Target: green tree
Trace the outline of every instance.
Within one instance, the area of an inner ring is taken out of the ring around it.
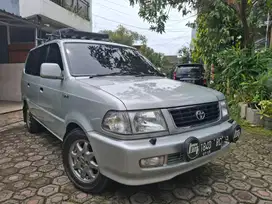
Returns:
[[[148,21],[151,25],[151,29],[161,33],[165,31],[165,24],[169,16],[169,10],[172,8],[176,8],[182,12],[182,16],[197,10],[198,14],[204,12],[211,11],[211,7],[213,7],[216,1],[212,0],[150,0],[146,1],[140,0],[130,0],[130,4],[133,6],[135,4],[139,4],[139,16]],[[239,23],[241,26],[241,47],[252,47],[259,23],[262,20],[262,24],[268,11],[271,7],[271,0],[220,0],[221,3],[225,4],[227,8],[232,10]],[[226,13],[222,13],[222,15],[228,16]]]
[[[178,53],[179,57],[180,57],[179,62],[184,64],[185,63],[189,63],[191,60],[191,51],[189,47],[183,46],[183,47],[179,49]]]
[[[123,26],[121,25],[119,25],[116,30],[112,31],[113,30],[104,30],[100,31],[100,33],[104,33],[109,34],[110,40],[114,42],[130,46],[134,45],[137,42],[139,42],[143,44],[147,42],[147,41],[146,37],[136,32],[129,30]]]
[[[210,64],[213,62],[217,53],[223,50],[233,46],[240,47],[241,41],[241,37],[242,27],[234,11],[228,6],[220,0],[214,0],[214,4],[210,6],[210,8],[203,11],[199,14],[195,22],[197,26],[197,32],[196,39],[193,40],[194,49],[192,53],[192,56],[194,60],[201,58],[205,63]]]
[[[163,54],[155,52],[154,49],[151,48],[147,46],[147,39],[145,36],[138,33],[130,30],[126,28],[121,25],[119,25],[116,30],[105,30],[99,32],[104,33],[105,33],[109,34],[110,40],[117,43],[124,44],[129,46],[133,46],[136,42],[141,44],[139,51],[153,64],[158,68],[159,68],[161,72],[168,74],[169,72],[167,66],[169,62]]]
[[[168,65],[169,65],[169,61],[167,59],[164,55],[165,54],[155,52],[154,49],[153,49],[149,47],[145,44],[143,45],[142,45],[139,51],[157,67],[161,72],[166,74],[167,76],[171,70],[169,70]]]

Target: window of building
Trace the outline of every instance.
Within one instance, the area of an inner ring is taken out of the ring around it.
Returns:
[[[50,0],[53,2],[76,14],[85,19],[89,20],[89,11],[90,5],[88,1],[86,0]]]
[[[35,42],[35,29],[33,28],[14,27],[10,27],[10,43],[20,43],[31,42]]]

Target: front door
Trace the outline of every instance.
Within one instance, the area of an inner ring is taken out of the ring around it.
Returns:
[[[43,117],[42,121],[47,128],[58,136],[61,137],[65,128],[64,116],[62,106],[63,95],[62,92],[64,84],[64,80],[54,79],[40,78],[39,97],[39,105],[42,111],[41,117]],[[60,51],[58,44],[54,43],[49,45],[48,49],[48,53],[45,62],[48,63],[57,63],[60,67],[61,70],[63,70],[63,66],[62,59]]]
[[[39,111],[40,111],[38,103],[39,95],[40,74],[40,65],[44,62],[46,53],[46,49],[44,47],[40,47],[35,49],[31,51],[30,52],[27,59],[24,73],[21,86],[22,86],[22,91],[25,95],[24,97],[26,98],[28,107],[32,115],[38,119],[39,119]]]

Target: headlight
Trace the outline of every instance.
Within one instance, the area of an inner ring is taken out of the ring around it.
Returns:
[[[102,125],[102,127],[106,130],[116,133],[125,134],[131,134],[131,128],[128,117],[127,113],[125,112],[109,111],[105,116]]]
[[[228,107],[226,101],[220,101],[220,105],[221,109],[222,117],[223,118],[228,116]]]
[[[146,133],[163,131],[167,129],[165,121],[160,110],[154,110],[150,111],[146,111],[134,112],[129,112],[129,114],[132,124],[132,131],[137,134],[140,133]]]
[[[102,123],[102,128],[106,130],[114,133],[125,134],[134,134],[149,133],[163,131],[167,130],[167,127],[163,116],[160,110],[154,110],[150,111],[134,111],[128,112],[114,111],[110,111],[106,114]]]

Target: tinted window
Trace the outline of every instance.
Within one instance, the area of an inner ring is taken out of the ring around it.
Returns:
[[[47,47],[45,46],[38,48],[30,52],[26,63],[25,70],[26,73],[32,75],[39,76],[40,74],[40,68],[41,64],[45,62]]]
[[[181,67],[183,68],[178,68],[177,70],[177,74],[193,74],[191,73],[197,74],[201,74],[201,72],[200,68],[196,67]]]
[[[66,43],[65,48],[70,67],[70,71],[72,75],[84,75],[105,74],[109,74],[115,72],[124,72],[136,74],[159,74],[159,72],[154,68],[152,64],[139,54],[139,52],[131,48],[124,47],[120,46],[99,44],[81,43]]]
[[[61,67],[59,68],[63,69],[63,65],[60,51],[58,44],[53,43],[55,44],[50,44],[49,46],[49,50],[48,55],[46,61],[48,63],[56,63]]]
[[[31,28],[16,27],[11,26],[10,29],[10,42],[13,43],[31,42],[34,42],[35,40],[35,29]]]

